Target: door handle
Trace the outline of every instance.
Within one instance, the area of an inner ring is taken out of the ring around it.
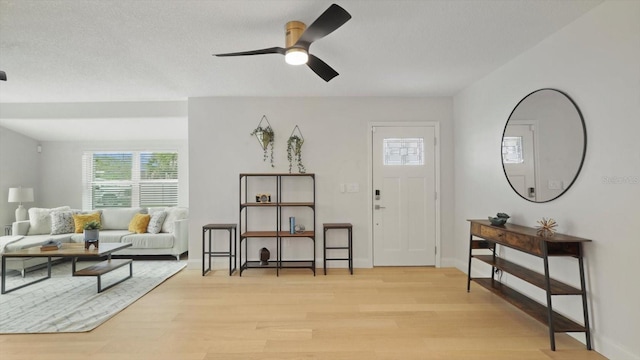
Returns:
[[[528,196],[532,198],[536,196],[535,193],[535,188],[533,187],[529,187],[528,190]]]
[[[385,209],[386,207],[378,205],[374,205],[374,209],[376,210]]]

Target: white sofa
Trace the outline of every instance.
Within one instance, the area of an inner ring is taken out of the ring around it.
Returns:
[[[107,208],[99,210],[102,228],[99,232],[99,243],[114,242],[132,243],[132,246],[119,251],[114,255],[169,255],[174,256],[179,260],[180,256],[188,250],[188,209],[179,207],[146,209],[140,208]],[[13,251],[41,245],[51,239],[58,240],[64,243],[79,243],[84,241],[84,233],[56,233],[51,231],[51,221],[47,214],[62,210],[71,210],[67,207],[51,209],[30,209],[30,220],[13,222],[11,241],[4,246],[4,251]],[[135,215],[141,213],[153,213],[157,211],[165,211],[167,215],[163,222],[159,233],[136,233],[128,231],[130,222]],[[22,271],[23,275],[27,268],[46,262],[46,258],[7,258],[7,268]]]

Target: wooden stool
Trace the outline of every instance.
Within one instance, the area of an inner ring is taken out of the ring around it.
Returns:
[[[324,273],[326,276],[327,261],[348,261],[349,270],[351,275],[353,274],[353,265],[352,234],[352,223],[323,223],[323,241]],[[346,229],[348,232],[348,241],[347,246],[339,247],[327,247],[326,242],[326,232],[330,229]],[[348,258],[327,258],[327,250],[348,250]]]
[[[211,271],[211,257],[229,257],[229,275],[231,276],[236,269],[236,249],[237,239],[236,224],[208,224],[203,226],[202,245],[203,252],[202,263],[202,276]],[[219,251],[212,251],[212,234],[213,230],[227,230],[229,233],[229,252]],[[208,251],[206,251],[205,244],[207,231],[208,233]],[[205,268],[205,258],[208,254],[208,268]]]

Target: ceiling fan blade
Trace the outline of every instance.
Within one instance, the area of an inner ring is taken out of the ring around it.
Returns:
[[[308,67],[324,80],[328,82],[339,74],[332,68],[327,64],[316,56],[309,54],[309,58],[307,63]]]
[[[349,20],[351,16],[348,12],[338,5],[333,4],[309,26],[307,28],[298,40],[294,46],[297,47],[301,47],[308,49],[311,43],[326,36],[337,29]]]
[[[269,48],[249,51],[230,53],[218,54],[214,54],[214,55],[219,57],[242,56],[253,55],[272,54],[276,53],[284,55],[285,53],[285,49],[280,47],[271,47],[273,48]]]

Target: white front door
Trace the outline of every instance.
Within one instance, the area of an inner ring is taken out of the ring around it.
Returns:
[[[531,123],[519,122],[511,120],[504,133],[502,153],[503,153],[503,162],[505,173],[513,189],[517,191],[521,196],[532,201],[536,201],[537,191],[537,186],[535,166],[535,125]]]
[[[375,126],[372,133],[373,205],[373,266],[420,266],[436,264],[436,195],[435,126]]]

